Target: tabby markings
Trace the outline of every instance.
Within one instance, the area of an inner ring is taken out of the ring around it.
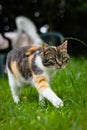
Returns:
[[[42,91],[47,88],[49,87],[48,82],[46,78],[47,77],[41,76],[39,76],[33,75],[34,81],[36,85],[36,89],[37,87],[38,91]]]

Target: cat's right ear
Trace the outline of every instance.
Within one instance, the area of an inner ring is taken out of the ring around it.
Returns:
[[[42,50],[44,56],[45,51],[48,46],[47,44],[42,44]]]

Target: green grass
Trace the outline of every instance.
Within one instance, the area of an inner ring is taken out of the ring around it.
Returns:
[[[71,58],[71,60],[69,64],[66,69],[62,70],[59,71],[56,75],[51,83],[52,89],[63,99],[64,103],[64,107],[62,108],[57,109],[52,106],[47,100],[45,107],[38,103],[38,94],[35,88],[26,88],[22,90],[21,95],[21,102],[17,105],[13,103],[13,101],[8,83],[7,77],[3,78],[5,79],[0,79],[0,130],[87,130],[87,59],[80,57],[78,58]]]

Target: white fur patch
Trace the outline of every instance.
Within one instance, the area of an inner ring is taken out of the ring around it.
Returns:
[[[37,56],[35,61],[37,66],[41,68],[44,72],[44,74],[48,80],[52,79],[56,73],[56,70],[54,66],[48,67],[46,67],[43,65],[41,57],[39,55]]]
[[[38,55],[37,54],[35,62],[37,66],[43,70],[44,69],[46,68],[43,66],[41,57]]]
[[[38,55],[37,56],[35,62],[37,66],[43,70],[43,74],[41,75],[44,75],[48,80],[49,82],[49,75],[47,73],[47,68],[43,65],[41,57]]]

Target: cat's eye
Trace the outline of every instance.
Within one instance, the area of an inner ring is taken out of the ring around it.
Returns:
[[[68,63],[70,58],[68,56],[66,57],[63,58],[63,63]]]
[[[63,56],[63,54],[62,53],[58,53],[57,56],[58,58],[62,58]]]

